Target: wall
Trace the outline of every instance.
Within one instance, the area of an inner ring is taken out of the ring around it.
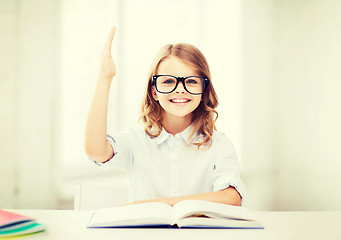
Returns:
[[[278,101],[275,112],[276,130],[276,152],[275,159],[278,163],[277,168],[279,182],[276,188],[277,200],[277,208],[283,210],[329,210],[340,209],[341,195],[340,187],[341,179],[341,154],[339,146],[341,142],[341,132],[340,128],[341,116],[340,106],[341,102],[341,71],[340,67],[341,57],[341,19],[339,13],[341,2],[332,0],[324,1],[313,0],[309,1],[283,1],[277,7],[278,15],[277,36],[278,40],[277,54],[278,68],[275,90]]]
[[[243,5],[243,135],[244,178],[249,190],[249,198],[246,204],[252,209],[289,210],[331,210],[340,209],[341,194],[339,187],[341,180],[341,154],[338,146],[341,141],[340,120],[341,86],[340,82],[341,71],[338,65],[341,61],[340,43],[341,33],[339,12],[341,2],[332,0],[324,1],[315,0],[311,1],[276,1],[264,0],[252,1],[244,0]]]
[[[242,57],[243,61],[242,66],[243,75],[242,86],[242,102],[241,106],[242,112],[242,133],[243,178],[248,190],[248,196],[245,205],[252,209],[266,210],[275,209],[277,192],[275,187],[276,183],[276,167],[278,162],[274,160],[275,151],[274,148],[275,141],[274,137],[275,131],[274,126],[275,122],[274,115],[277,100],[274,88],[277,76],[275,71],[276,63],[275,53],[276,43],[275,39],[276,19],[276,6],[272,0],[251,0],[247,1],[243,1],[242,24],[242,32],[243,46]]]
[[[1,177],[0,186],[1,190],[0,207],[11,207],[50,208],[54,206],[55,192],[55,173],[54,168],[58,154],[56,147],[58,117],[56,109],[56,102],[58,101],[59,39],[58,25],[59,21],[59,1],[32,0],[28,1],[1,1],[1,30],[1,50],[3,54],[1,58],[1,111],[3,115],[1,119]]]
[[[16,69],[14,63],[16,60],[14,53],[16,48],[16,39],[15,35],[16,31],[16,1],[3,1],[0,7],[0,37],[1,41],[0,48],[0,110],[0,117],[1,121],[0,128],[0,187],[0,206],[7,206],[11,207],[15,205],[14,201],[16,181],[15,177],[16,173],[16,167],[15,163],[16,159],[13,153],[15,152],[16,132],[16,124],[17,120],[15,108],[16,102],[15,96],[16,78]]]
[[[341,141],[340,80],[341,74],[339,66],[341,62],[339,0],[313,0],[309,1],[277,0],[214,1],[217,7],[220,3],[225,7],[217,9],[205,1],[201,1],[201,8],[190,0],[180,7],[182,1],[170,1],[169,10],[197,9],[173,26],[170,19],[157,39],[157,46],[148,41],[154,28],[143,31],[143,20],[138,25],[128,19],[138,16],[152,25],[156,18],[146,13],[152,10],[162,10],[162,6],[148,1],[88,1],[66,0],[61,1],[25,0],[2,0],[0,7],[0,104],[1,108],[0,115],[0,208],[46,208],[69,207],[60,205],[60,200],[72,201],[73,181],[83,177],[109,175],[113,172],[102,172],[87,161],[83,151],[83,133],[86,115],[97,74],[99,53],[111,23],[116,22],[123,27],[115,40],[114,54],[120,71],[116,83],[118,87],[112,89],[109,118],[111,131],[135,122],[140,96],[133,93],[143,85],[129,85],[128,79],[145,75],[154,53],[148,49],[157,49],[166,41],[192,41],[201,48],[208,58],[215,76],[225,76],[230,85],[216,81],[222,99],[219,127],[228,134],[237,145],[243,162],[243,178],[248,188],[248,198],[244,204],[254,210],[340,210],[341,159],[339,145]],[[120,86],[132,89],[130,93],[120,97]],[[192,31],[177,30],[177,26],[185,26]],[[183,33],[167,35],[167,29]],[[224,49],[217,49],[212,46],[225,44]],[[205,20],[202,36],[199,26]],[[123,118],[115,118],[122,109]],[[133,65],[138,65],[135,72],[130,71]],[[205,10],[207,15],[201,17],[199,13]],[[213,14],[214,18],[210,18],[207,14]],[[123,111],[122,105],[129,107]]]

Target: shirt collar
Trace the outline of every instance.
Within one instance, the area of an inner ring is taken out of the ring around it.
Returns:
[[[159,144],[160,144],[167,140],[168,138],[173,137],[173,135],[169,133],[163,128],[159,136],[155,138],[156,142]],[[189,125],[184,131],[175,135],[174,137],[178,135],[179,135],[186,141],[188,140],[192,132],[193,126],[191,125]]]

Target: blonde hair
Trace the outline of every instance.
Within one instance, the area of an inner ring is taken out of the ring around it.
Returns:
[[[171,56],[176,57],[193,67],[197,71],[199,75],[208,78],[209,80],[205,90],[202,96],[202,100],[197,108],[192,113],[192,120],[193,130],[188,141],[197,133],[201,133],[203,137],[201,142],[191,142],[199,148],[208,144],[208,149],[212,144],[212,139],[213,131],[216,130],[215,122],[218,116],[218,112],[214,109],[218,106],[218,98],[211,82],[211,75],[207,61],[203,54],[195,47],[189,44],[181,43],[175,45],[171,44],[166,45],[160,49],[153,62],[150,70],[146,92],[142,105],[142,112],[140,119],[144,124],[145,132],[152,138],[159,136],[162,130],[163,110],[158,101],[153,98],[152,91],[153,83],[152,78],[156,73],[161,62]]]

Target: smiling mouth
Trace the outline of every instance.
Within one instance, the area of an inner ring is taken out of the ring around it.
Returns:
[[[175,103],[186,103],[192,101],[189,99],[170,99],[170,102]]]

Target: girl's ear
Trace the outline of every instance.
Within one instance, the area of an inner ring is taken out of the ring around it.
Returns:
[[[151,93],[152,91],[152,95],[154,99],[154,100],[158,101],[159,100],[158,97],[155,87],[156,86],[152,86]]]

